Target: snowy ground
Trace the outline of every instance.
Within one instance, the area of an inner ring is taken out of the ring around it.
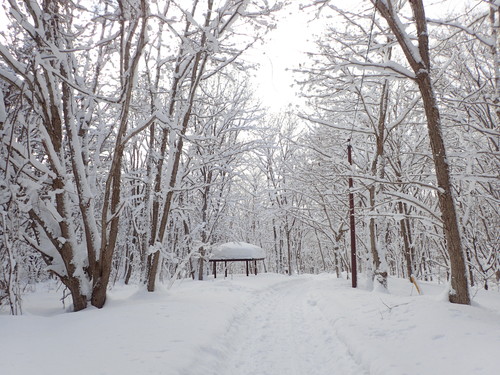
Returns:
[[[48,290],[46,285],[36,292],[25,297],[23,316],[12,317],[0,311],[0,373],[7,375],[84,375],[150,375],[268,375],[377,374],[392,375],[415,374],[494,375],[500,372],[500,293],[497,286],[489,292],[479,291],[475,296],[473,306],[453,305],[443,301],[443,285],[422,284],[425,295],[419,297],[410,283],[404,280],[390,279],[390,294],[350,288],[349,281],[329,275],[287,277],[273,274],[246,277],[242,276],[198,282],[187,280],[178,283],[170,290],[151,294],[129,287],[117,287],[111,292],[108,305],[103,310],[91,309],[77,313],[64,313],[59,300],[60,291]]]

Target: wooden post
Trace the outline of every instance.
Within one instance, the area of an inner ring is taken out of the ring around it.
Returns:
[[[213,273],[215,279],[216,277],[216,263],[218,262],[214,261],[213,262]]]
[[[225,272],[225,277],[226,279],[228,275],[227,266],[227,261],[224,262]]]
[[[355,288],[357,287],[357,270],[356,247],[355,222],[354,209],[355,209],[354,204],[353,187],[352,168],[351,169],[351,175],[348,182],[349,186],[349,209],[350,227],[351,249],[351,261],[352,283],[352,287]],[[348,163],[352,166],[352,147],[349,139],[348,150]]]
[[[246,260],[246,276],[249,276],[249,262],[250,261]]]
[[[257,260],[254,260],[254,267],[255,275],[257,275]]]

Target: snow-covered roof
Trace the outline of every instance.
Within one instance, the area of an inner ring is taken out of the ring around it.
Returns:
[[[222,260],[226,259],[239,260],[246,260],[261,259],[265,258],[265,252],[262,248],[255,245],[243,242],[229,242],[213,247],[210,257],[212,259]]]

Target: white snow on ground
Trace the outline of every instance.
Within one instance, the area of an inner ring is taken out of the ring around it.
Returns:
[[[125,286],[115,287],[105,308],[100,310],[92,308],[78,313],[65,313],[58,300],[62,291],[48,290],[46,285],[24,299],[24,316],[11,317],[5,310],[0,313],[0,373],[8,375],[64,375],[68,374],[117,375],[139,374],[186,375],[297,375],[348,374],[393,375],[414,374],[495,375],[500,367],[500,292],[497,285],[488,292],[478,291],[471,307],[445,303],[442,285],[422,284],[424,296],[418,296],[411,284],[404,280],[390,279],[390,294],[350,288],[350,281],[330,275],[283,276],[272,274],[262,274],[257,276],[238,276],[201,282],[186,280],[176,283],[171,290],[149,293]]]

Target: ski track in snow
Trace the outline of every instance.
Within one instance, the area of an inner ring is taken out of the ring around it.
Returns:
[[[324,316],[317,304],[318,300],[314,290],[315,282],[306,278],[302,278],[276,284],[269,290],[258,292],[252,300],[247,302],[241,315],[236,317],[224,338],[224,342],[213,355],[224,353],[219,358],[213,372],[204,372],[222,375],[301,375],[305,374],[332,375],[332,368],[339,374],[364,374],[368,373],[355,360],[344,343],[336,335],[330,319]]]

